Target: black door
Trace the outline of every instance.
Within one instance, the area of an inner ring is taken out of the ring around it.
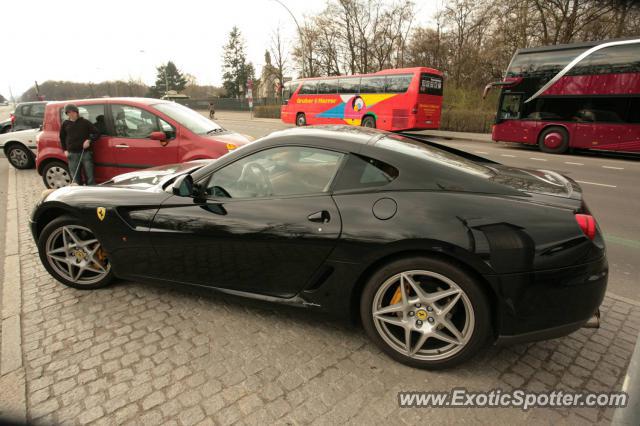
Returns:
[[[153,221],[151,235],[158,257],[157,270],[160,276],[179,281],[282,297],[291,297],[302,289],[331,252],[341,233],[341,221],[337,207],[328,192],[329,186],[343,158],[342,154],[313,148],[285,147],[266,150],[248,156],[222,168],[201,183],[208,196],[207,202],[200,202],[188,197],[173,196],[163,204]]]

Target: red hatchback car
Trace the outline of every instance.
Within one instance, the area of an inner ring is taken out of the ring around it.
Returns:
[[[80,115],[92,122],[102,134],[93,147],[96,183],[104,182],[119,174],[150,167],[200,159],[215,159],[250,141],[247,137],[227,130],[193,110],[174,102],[145,98],[102,98],[60,102],[51,102],[46,105],[43,130],[38,137],[36,167],[47,188],[58,188],[69,184],[71,180],[66,158],[60,144],[59,134],[61,123],[65,120],[64,107],[67,103],[74,103],[80,109]]]

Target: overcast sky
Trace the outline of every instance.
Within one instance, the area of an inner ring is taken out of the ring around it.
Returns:
[[[9,89],[17,97],[37,81],[64,80],[83,82],[96,82],[119,79],[141,79],[148,85],[155,83],[155,66],[172,59],[181,71],[193,74],[199,84],[221,85],[221,58],[224,44],[232,27],[237,24],[245,39],[248,59],[253,62],[259,73],[264,61],[264,52],[269,46],[272,31],[279,25],[290,45],[296,34],[295,23],[285,9],[273,0],[225,0],[221,1],[173,0],[88,0],[71,2],[22,0],[4,3],[0,26],[4,41],[0,72],[0,93],[9,98]],[[324,9],[327,0],[283,0],[301,24],[304,16],[317,14]],[[414,25],[433,25],[432,17],[443,0],[417,0]]]

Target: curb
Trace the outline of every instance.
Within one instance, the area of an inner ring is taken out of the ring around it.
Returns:
[[[4,274],[2,288],[2,321],[1,325],[2,335],[0,358],[0,387],[3,391],[3,407],[1,413],[3,417],[22,424],[26,424],[26,388],[24,368],[22,363],[21,328],[21,277],[19,256],[18,215],[17,207],[16,172],[14,168],[9,168],[8,173],[6,232],[5,239],[5,255]]]
[[[622,392],[627,392],[628,398],[626,407],[618,408],[616,410],[611,424],[615,426],[629,425],[630,426],[640,424],[640,336],[637,340],[634,352],[630,361],[622,388]]]

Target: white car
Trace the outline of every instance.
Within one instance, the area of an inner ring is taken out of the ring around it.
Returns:
[[[18,169],[26,169],[33,168],[35,164],[37,145],[36,137],[42,131],[36,128],[0,134],[0,147],[11,164]]]

